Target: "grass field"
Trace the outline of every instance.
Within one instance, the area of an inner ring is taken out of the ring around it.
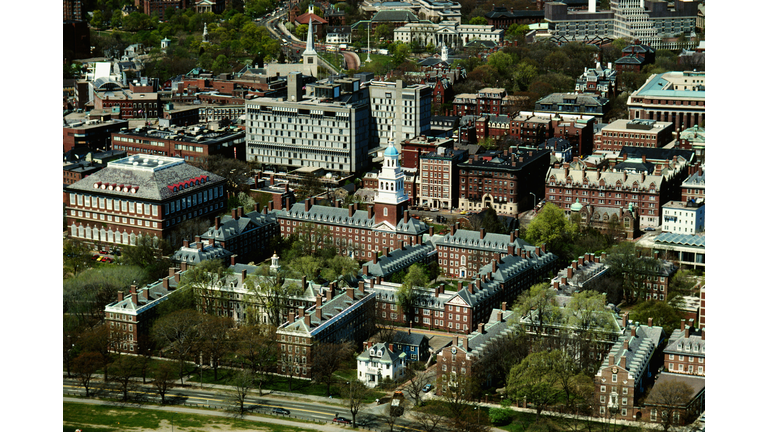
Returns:
[[[192,432],[198,431],[259,430],[283,432],[295,432],[313,430],[258,422],[212,416],[183,414],[134,408],[94,405],[65,402],[63,408],[63,432],[74,432],[77,428],[89,432],[113,432],[131,430],[171,430],[188,431]]]

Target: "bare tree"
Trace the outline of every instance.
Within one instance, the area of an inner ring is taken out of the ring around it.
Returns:
[[[277,329],[287,318],[290,298],[304,294],[301,286],[295,283],[286,283],[284,274],[281,270],[276,273],[270,273],[268,267],[264,266],[258,274],[252,274],[245,280],[249,293],[246,299],[249,307],[247,313],[247,323],[254,324],[261,321],[261,315],[265,314],[269,324]]]
[[[259,391],[259,395],[263,395],[262,385],[269,371],[273,370],[279,359],[279,353],[278,346],[275,335],[275,328],[267,325],[263,325],[244,326],[239,328],[236,334],[238,353],[249,365],[251,372],[251,379],[258,387]]]
[[[205,359],[209,360],[214,372],[214,380],[218,382],[218,371],[221,359],[227,354],[232,351],[231,346],[231,340],[229,337],[230,330],[234,327],[234,323],[231,317],[222,317],[206,315],[202,317],[201,328],[201,332],[200,349]]]
[[[174,365],[164,361],[159,364],[154,373],[152,384],[156,392],[161,398],[161,404],[165,404],[166,402],[165,398],[168,391],[174,386],[176,371]]]
[[[353,350],[351,342],[346,341],[341,343],[319,343],[313,347],[312,358],[313,358],[312,373],[312,379],[316,382],[327,384],[326,396],[330,396],[330,387],[333,381],[333,374],[342,368],[344,361],[351,355]]]
[[[101,355],[95,352],[85,352],[76,357],[73,362],[73,371],[74,371],[79,383],[85,388],[86,393],[86,397],[90,397],[90,386],[93,376],[98,369],[102,361]]]
[[[353,380],[346,385],[342,393],[345,398],[349,400],[350,412],[352,416],[352,427],[356,429],[356,417],[360,410],[366,397],[370,394],[370,390],[361,382],[357,380]]]
[[[446,418],[439,414],[429,411],[419,412],[415,417],[417,423],[424,432],[438,432],[443,425],[448,425],[449,423]]]
[[[174,312],[157,320],[153,326],[151,333],[154,340],[160,345],[171,351],[171,356],[176,358],[179,363],[179,376],[183,385],[184,361],[196,350],[200,333],[199,325],[201,321],[201,316],[197,311],[188,309]]]
[[[424,386],[430,381],[430,378],[425,371],[418,371],[413,368],[413,364],[411,362],[406,369],[406,382],[403,386],[402,389],[404,393],[412,398],[415,406],[420,406]]]
[[[248,370],[244,370],[237,373],[230,381],[230,385],[232,389],[229,396],[230,400],[234,406],[232,407],[236,415],[243,416],[247,410],[245,405],[246,399],[250,392],[255,386],[253,373]]]
[[[674,424],[685,422],[687,415],[686,406],[694,395],[694,389],[688,384],[678,379],[670,379],[657,382],[651,390],[646,400],[646,405],[653,407],[652,409],[660,410],[661,424],[665,432],[669,430]]]
[[[112,365],[113,373],[112,380],[117,383],[123,394],[123,401],[127,401],[128,397],[129,391],[135,387],[134,383],[132,379],[138,375],[140,369],[139,362],[139,358],[134,356],[122,355]]]

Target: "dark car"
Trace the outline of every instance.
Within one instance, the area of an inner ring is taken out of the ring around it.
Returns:
[[[657,230],[653,227],[649,227],[645,228],[645,231],[655,231]]]
[[[351,422],[350,420],[343,417],[337,417],[333,419],[333,423],[344,424],[351,424]]]
[[[283,408],[273,408],[273,411],[272,409],[273,414],[289,415],[290,413],[289,411]]]

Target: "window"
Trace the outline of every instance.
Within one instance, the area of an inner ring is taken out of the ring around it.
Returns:
[[[612,374],[612,382],[618,382],[617,375],[618,374]]]

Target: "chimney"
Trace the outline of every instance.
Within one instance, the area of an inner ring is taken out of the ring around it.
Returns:
[[[209,238],[208,241],[208,245],[210,246],[214,246],[214,240],[213,238]]]
[[[689,338],[690,336],[690,331],[691,327],[690,326],[686,326],[684,332],[684,336],[685,338]]]
[[[685,319],[681,319],[681,324],[680,329],[683,333],[685,331],[686,327],[686,321]]]
[[[470,282],[467,287],[467,289],[469,293],[469,294],[473,294],[473,282]]]
[[[648,327],[653,327],[653,317],[649,317],[648,320]]]
[[[236,220],[238,219],[237,210],[238,209],[235,208],[231,209],[231,215],[232,219]]]
[[[242,281],[243,285],[247,278],[247,270],[243,269],[241,272],[241,283]]]
[[[577,270],[578,268],[578,262],[575,260],[573,260],[571,264],[571,268],[574,270]]]
[[[519,237],[519,229],[515,229],[514,232],[514,239],[520,238]]]
[[[452,346],[457,347],[458,345],[458,336],[453,336]]]
[[[215,219],[215,230],[218,230],[220,226],[220,216],[216,216]]]
[[[461,291],[464,287],[463,286],[463,281],[458,281],[457,284],[457,292]]]
[[[629,312],[625,312],[622,317],[622,325],[624,328],[628,327],[629,323]]]
[[[468,351],[468,340],[467,336],[461,336],[461,344],[464,349]]]
[[[131,300],[134,305],[138,305],[139,304],[138,299],[138,295],[136,291],[136,287],[135,285],[131,285],[130,288]]]
[[[394,352],[394,345],[393,343],[389,343],[388,345],[389,351]]]
[[[409,214],[409,210],[405,210],[403,213],[403,221],[404,223],[408,223],[410,218]]]
[[[567,277],[563,276],[562,275],[560,282],[560,284],[564,286],[567,285]]]
[[[553,284],[553,289],[555,290],[559,290],[559,281],[554,281]]]
[[[307,278],[306,276],[302,276],[301,286],[302,290],[306,290],[307,286]]]
[[[316,297],[315,312],[317,317],[320,318],[321,316],[321,310],[320,310],[322,306],[322,296],[318,294]]]
[[[389,256],[389,247],[384,247],[383,250],[383,256]]]
[[[168,277],[174,277],[176,271],[174,267],[169,267]]]
[[[262,212],[261,211],[261,207],[259,202],[256,202],[254,211],[258,213]]]
[[[572,267],[568,267],[567,270],[567,279],[571,279],[573,276],[573,269]]]
[[[184,239],[183,242],[183,247],[185,248],[189,248],[189,241],[186,239]]]
[[[304,315],[303,317],[304,323],[308,328],[311,327],[311,316],[309,315]]]
[[[274,204],[273,200],[270,200],[268,203],[268,210],[270,213],[273,209],[274,211]]]
[[[480,228],[480,238],[481,240],[484,239],[485,234],[485,230],[484,228]]]
[[[181,262],[180,266],[180,270],[182,271],[186,271],[187,269],[187,263],[185,262]]]
[[[646,163],[646,159],[647,159],[645,154],[643,154],[642,157],[642,163]]]
[[[346,290],[347,295],[350,299],[354,301],[355,300],[354,293],[354,288],[352,287],[347,287]]]
[[[626,362],[627,360],[625,355],[623,355],[620,360],[620,366],[624,369],[626,369]]]
[[[373,264],[377,264],[378,262],[378,253],[380,252],[376,251],[373,255]]]
[[[507,249],[508,256],[509,255],[514,256],[515,254],[514,247],[512,244],[508,244]]]
[[[584,257],[582,256],[581,255],[578,259],[578,267],[580,267],[584,265]]]
[[[631,335],[632,337],[636,337],[636,332],[637,326],[632,326],[631,331]]]
[[[325,295],[326,301],[331,301],[334,295],[334,286],[332,282],[327,289],[325,291]]]
[[[492,263],[492,272],[495,273],[498,269],[498,263],[495,258],[494,260],[493,258]]]
[[[362,281],[362,280],[358,282],[358,288],[361,293],[361,294],[365,294],[365,281]]]
[[[439,287],[435,287],[434,290],[434,297],[439,297],[440,290]]]
[[[542,243],[541,248],[541,253],[544,254],[546,253],[546,243]]]
[[[484,332],[484,323],[479,323],[478,326],[478,333],[483,334]]]
[[[274,185],[274,174],[270,174],[270,178],[269,181],[271,186]]]
[[[311,202],[309,198],[305,199],[305,212],[308,212],[310,210],[311,206]]]
[[[230,265],[233,266],[236,264],[236,260],[237,254],[234,254],[230,256]]]
[[[243,206],[238,206],[237,211],[238,214],[238,218],[243,217]]]
[[[433,226],[429,226],[429,235],[432,236],[434,235],[434,228]]]
[[[118,291],[117,294],[118,296],[117,301],[120,302],[124,300],[124,295],[123,291]]]
[[[369,205],[367,211],[367,215],[368,219],[372,219],[373,217],[373,206]]]
[[[456,227],[457,226],[453,225],[451,227],[451,234],[452,236],[455,235]]]
[[[503,312],[501,311],[497,311],[497,321],[503,321]]]
[[[628,350],[629,346],[628,345],[628,339],[624,339],[623,342],[622,346],[624,350]]]
[[[369,274],[369,266],[363,266],[362,271],[363,271],[363,275],[368,276]]]
[[[702,328],[701,331],[701,340],[704,341],[705,339],[705,328]]]
[[[614,364],[615,366],[615,355],[613,354],[609,354],[609,365],[613,366]]]
[[[196,236],[196,246],[197,250],[203,250],[203,246],[204,246],[202,242],[200,241],[199,240],[199,236]]]
[[[162,281],[162,285],[164,289],[168,290],[170,286],[169,281],[169,277],[164,277]]]
[[[348,218],[349,217],[353,217],[355,209],[353,204],[349,204],[348,208],[349,210]]]
[[[606,252],[602,252],[601,255],[601,262],[605,260],[606,258]]]

